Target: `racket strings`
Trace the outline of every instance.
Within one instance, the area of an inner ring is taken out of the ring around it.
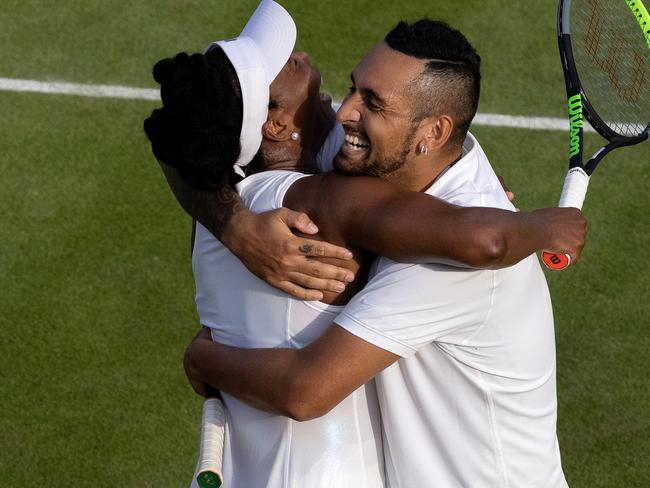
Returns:
[[[634,13],[626,4],[624,0],[572,0],[571,5],[571,36],[574,57],[584,94],[594,110],[607,125],[618,134],[628,137],[639,135],[645,130],[650,120],[650,53],[645,36]]]

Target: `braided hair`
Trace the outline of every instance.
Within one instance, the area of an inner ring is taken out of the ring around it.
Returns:
[[[176,169],[187,184],[198,190],[205,190],[219,186],[234,177],[233,166],[240,153],[240,137],[243,115],[241,88],[234,68],[222,49],[216,45],[205,54],[177,54],[173,59],[167,58],[157,62],[153,69],[153,77],[161,86],[162,108],[155,109],[144,123],[144,130],[151,143],[153,153],[158,160]]]

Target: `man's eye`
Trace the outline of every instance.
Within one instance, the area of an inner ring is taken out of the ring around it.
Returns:
[[[381,108],[373,102],[371,98],[366,98],[365,100],[364,98],[364,103],[369,110],[373,112],[378,112],[382,109]]]

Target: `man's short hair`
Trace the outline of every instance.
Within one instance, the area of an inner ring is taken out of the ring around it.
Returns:
[[[454,129],[450,138],[451,143],[462,143],[465,137],[477,110],[480,92],[480,66],[481,58],[463,34],[441,21],[435,21],[425,18],[411,24],[402,21],[385,36],[385,42],[393,49],[407,55],[427,61],[424,71],[410,83],[409,94],[412,104],[413,121],[418,122],[427,117],[446,114],[454,119]]]

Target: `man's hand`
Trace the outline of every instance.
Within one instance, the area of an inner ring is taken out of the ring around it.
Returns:
[[[580,210],[575,208],[570,207],[568,208],[550,208],[540,209],[533,212],[536,218],[540,218],[546,225],[548,236],[548,244],[546,250],[555,253],[561,253],[568,254],[571,258],[571,264],[573,265],[580,259],[581,253],[585,245],[587,230],[587,222]]]
[[[500,183],[503,189],[506,194],[509,201],[511,202],[513,201],[515,196],[513,192],[509,189],[506,183],[504,178],[501,176],[497,176]]]
[[[188,377],[214,386],[255,408],[303,421],[322,416],[358,388],[400,357],[378,347],[333,324],[313,343],[302,349],[244,349],[213,342],[209,333],[203,332],[197,335],[187,348],[184,360],[184,366]]]
[[[354,277],[352,271],[312,259],[316,257],[336,258],[346,260],[352,258],[352,253],[346,249],[325,242],[308,239],[294,235],[291,228],[305,234],[317,234],[318,228],[306,214],[282,208],[258,215],[247,211],[242,211],[233,215],[222,236],[222,241],[242,262],[251,272],[271,285],[298,298],[305,300],[322,300],[324,290],[340,292]]]
[[[184,368],[188,380],[195,393],[205,398],[220,398],[219,390],[204,382],[197,378],[197,373],[190,366],[192,363],[192,355],[193,347],[201,341],[207,341],[212,342],[212,339],[210,329],[203,326],[199,332],[190,343],[186,349],[184,357]]]

